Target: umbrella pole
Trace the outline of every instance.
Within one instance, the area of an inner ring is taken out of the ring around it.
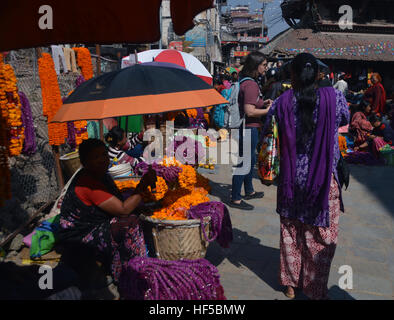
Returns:
[[[100,75],[101,73],[101,66],[100,45],[96,45],[96,52],[97,58],[96,63],[97,75]],[[99,130],[100,140],[104,141],[104,135],[103,120],[99,120]]]
[[[59,147],[57,146],[51,146],[52,148],[52,152],[54,157],[55,163],[55,169],[59,187],[61,191],[64,187],[64,179],[63,174],[61,168],[60,162],[60,158]],[[41,48],[37,48],[36,51],[38,59],[39,58],[41,58],[42,54],[42,50]]]

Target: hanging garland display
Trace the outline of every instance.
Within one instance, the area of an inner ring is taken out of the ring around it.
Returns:
[[[84,82],[89,79],[93,78],[93,67],[89,50],[86,48],[80,47],[82,48],[72,48],[77,54],[77,63],[81,70],[82,74],[77,78],[76,83],[76,87],[77,87]],[[83,120],[83,121],[74,121],[75,142],[76,146],[79,146],[83,140],[89,139],[88,134],[87,128],[88,122]]]
[[[22,118],[22,122],[25,129],[25,140],[23,150],[23,154],[30,155],[34,154],[37,150],[35,133],[34,127],[34,123],[31,109],[29,101],[27,97],[23,92],[19,92],[20,102],[21,100]]]
[[[8,147],[10,157],[11,156],[17,156],[21,154],[23,148],[24,138],[24,132],[25,130],[22,124],[22,116],[21,105],[18,93],[17,84],[17,80],[13,68],[8,64],[3,63],[3,58],[0,57],[0,106],[3,118],[6,120],[6,125],[8,128],[10,136]]]
[[[62,100],[53,60],[50,54],[46,53],[42,53],[42,57],[38,59],[39,73],[41,83],[43,107],[43,114],[47,117],[48,123],[48,129],[49,145],[60,145],[64,143],[68,135],[67,130],[67,123],[49,123],[61,106],[62,104]]]
[[[74,47],[73,49],[77,54],[77,63],[81,70],[83,77],[87,80],[91,79],[94,75],[93,71],[93,67],[91,59],[91,55],[88,49],[83,47]]]

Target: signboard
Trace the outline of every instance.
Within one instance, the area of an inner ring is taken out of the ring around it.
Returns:
[[[234,54],[235,57],[239,57],[246,56],[251,52],[248,51],[235,51]]]
[[[205,27],[203,26],[196,26],[191,30],[185,33],[185,39],[186,41],[190,41],[193,43],[189,46],[192,47],[206,47],[206,40],[207,36]]]
[[[170,41],[168,48],[170,49],[174,49],[179,51],[183,51],[183,46],[182,41],[172,41],[171,43]]]

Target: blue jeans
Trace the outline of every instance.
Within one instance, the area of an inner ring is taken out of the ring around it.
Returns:
[[[253,176],[253,170],[256,163],[256,150],[259,140],[259,129],[253,127],[251,128],[246,128],[246,130],[251,130],[251,157],[249,158],[251,162],[250,167],[249,173],[245,175],[233,175],[232,182],[232,195],[231,197],[232,201],[238,201],[242,199],[241,194],[242,184],[244,184],[245,195],[253,194],[254,190],[252,182]],[[239,152],[241,158],[243,155],[243,142],[242,129],[240,129],[239,148]]]

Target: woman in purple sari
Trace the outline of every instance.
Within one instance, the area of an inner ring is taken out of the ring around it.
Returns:
[[[301,288],[310,299],[327,299],[327,285],[330,268],[336,247],[338,231],[339,211],[344,211],[336,166],[340,157],[338,138],[338,128],[349,123],[349,113],[345,97],[341,92],[331,87],[317,88],[319,70],[316,58],[310,54],[303,53],[296,56],[292,62],[292,90],[288,90],[275,101],[267,117],[268,122],[274,114],[278,122],[280,143],[280,173],[277,198],[277,211],[280,216],[281,227],[280,248],[280,284],[287,287],[286,297],[295,298],[294,288]]]

